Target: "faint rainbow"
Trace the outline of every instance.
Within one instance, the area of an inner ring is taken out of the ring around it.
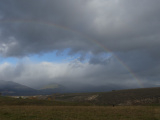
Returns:
[[[25,23],[29,24],[27,23],[38,24],[43,25],[51,27],[55,27],[59,28],[63,30],[70,31],[84,37],[88,40],[92,42],[98,46],[98,47],[102,48],[105,52],[109,52],[112,53],[112,54],[119,62],[131,75],[137,82],[139,86],[139,87],[143,88],[144,87],[142,83],[138,78],[136,74],[126,65],[123,61],[110,50],[105,46],[98,41],[88,36],[83,34],[80,32],[76,30],[74,30],[65,26],[64,26],[57,24],[54,23],[49,21],[29,20],[31,19],[26,20],[26,19],[21,20],[17,19],[2,19],[1,21],[0,19],[0,23]]]
[[[144,88],[143,84],[142,83],[138,78],[136,74],[124,63],[121,59],[110,50],[107,48],[102,44],[96,40],[92,39],[92,41],[93,41],[100,47],[104,50],[108,52],[111,52],[112,54],[119,62],[131,75],[134,79],[135,77],[135,79],[139,85],[139,87]]]

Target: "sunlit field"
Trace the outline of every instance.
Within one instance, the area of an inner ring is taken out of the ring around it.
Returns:
[[[160,107],[158,106],[117,106],[113,107],[109,106],[104,107],[102,106],[1,106],[0,109],[0,120],[160,120]]]

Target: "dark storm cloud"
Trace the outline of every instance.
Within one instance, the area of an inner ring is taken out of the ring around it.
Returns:
[[[49,0],[47,1],[39,0],[37,1],[2,1],[1,8],[2,13],[1,24],[2,35],[1,36],[1,43],[5,44],[1,48],[1,53],[5,56],[12,56],[25,55],[33,53],[38,53],[46,51],[59,50],[67,48],[72,48],[76,52],[82,49],[89,50],[88,47],[89,43],[84,36],[72,31],[75,31],[72,27],[75,23],[76,27],[79,24],[78,28],[83,27],[86,21],[88,22],[85,14],[84,13],[88,12],[82,9],[86,9],[84,1],[60,1],[56,0],[56,1]],[[14,38],[14,41],[10,42],[9,37]],[[10,47],[12,43],[16,43]],[[56,25],[52,25],[50,24],[58,24]]]
[[[121,81],[129,79],[126,71],[123,66],[126,66],[137,75],[140,80],[152,81],[151,80],[156,82],[160,78],[159,73],[160,53],[159,55],[160,47],[160,13],[159,15],[160,7],[160,0],[94,0],[18,0],[0,0],[0,54],[5,57],[16,56],[14,57],[27,56],[31,54],[38,54],[56,50],[62,51],[67,48],[71,48],[70,55],[77,53],[77,52],[81,54],[80,60],[84,60],[87,52],[89,52],[96,56],[91,57],[89,61],[91,66],[102,66],[94,69],[96,69],[92,74],[88,72],[92,69],[89,65],[89,70],[85,72],[88,74],[83,73],[84,79],[92,79],[94,82],[94,78],[105,81],[107,75],[108,80],[113,81],[118,83],[117,79]],[[117,56],[118,56],[119,60],[113,60],[99,57],[99,55],[104,52],[111,52]],[[69,76],[67,80],[71,79]],[[95,77],[95,75],[100,77]]]
[[[30,0],[26,1],[18,0],[10,1],[12,0],[0,0],[0,7],[1,21],[0,25],[1,31],[1,44],[4,43],[6,49],[2,51],[2,45],[1,48],[1,54],[8,56],[12,56],[25,55],[33,53],[39,53],[44,51],[59,50],[67,48],[72,48],[72,50],[76,52],[82,50],[86,51],[90,50],[94,52],[103,50],[99,48],[84,35],[88,36],[92,39],[95,39],[108,48],[113,51],[125,51],[139,49],[145,49],[149,51],[157,52],[158,46],[160,44],[159,37],[160,37],[159,33],[160,25],[159,23],[160,19],[159,10],[160,10],[159,6],[160,2],[156,0],[151,1],[147,0],[140,1],[136,0],[115,0],[111,1],[107,0],[80,0],[76,1],[72,0],[64,1],[60,0],[37,0]],[[51,23],[67,27],[64,29],[61,27],[46,25],[47,23]],[[14,38],[14,41],[10,42],[10,37]],[[77,31],[82,34],[80,34],[72,31]],[[157,48],[156,50],[152,50],[153,48]],[[39,21],[42,24],[38,24]],[[72,29],[71,31],[66,29]]]

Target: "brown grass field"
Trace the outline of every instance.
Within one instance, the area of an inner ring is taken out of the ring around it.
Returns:
[[[160,120],[160,106],[117,106],[113,107],[109,106],[63,106],[36,106],[32,105],[28,106],[10,106],[6,105],[4,106],[0,106],[0,120]]]
[[[102,93],[84,93],[80,94],[74,93],[76,94],[60,94],[52,95],[45,99],[41,99],[35,98],[31,96],[31,98],[23,99],[22,97],[16,98],[9,97],[5,96],[0,96],[0,120],[160,120],[160,97],[159,92],[160,88],[152,88],[148,89],[126,90],[117,91]],[[95,100],[86,101],[86,99],[93,97],[99,95]],[[123,104],[128,102],[129,101],[133,104]],[[138,101],[138,104],[134,102],[134,101]],[[112,106],[114,103],[115,107]]]

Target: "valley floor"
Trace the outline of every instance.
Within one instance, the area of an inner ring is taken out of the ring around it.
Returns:
[[[160,106],[117,106],[113,107],[109,106],[104,107],[102,106],[37,106],[33,105],[29,106],[11,106],[5,105],[7,106],[0,106],[0,120],[160,120]]]

